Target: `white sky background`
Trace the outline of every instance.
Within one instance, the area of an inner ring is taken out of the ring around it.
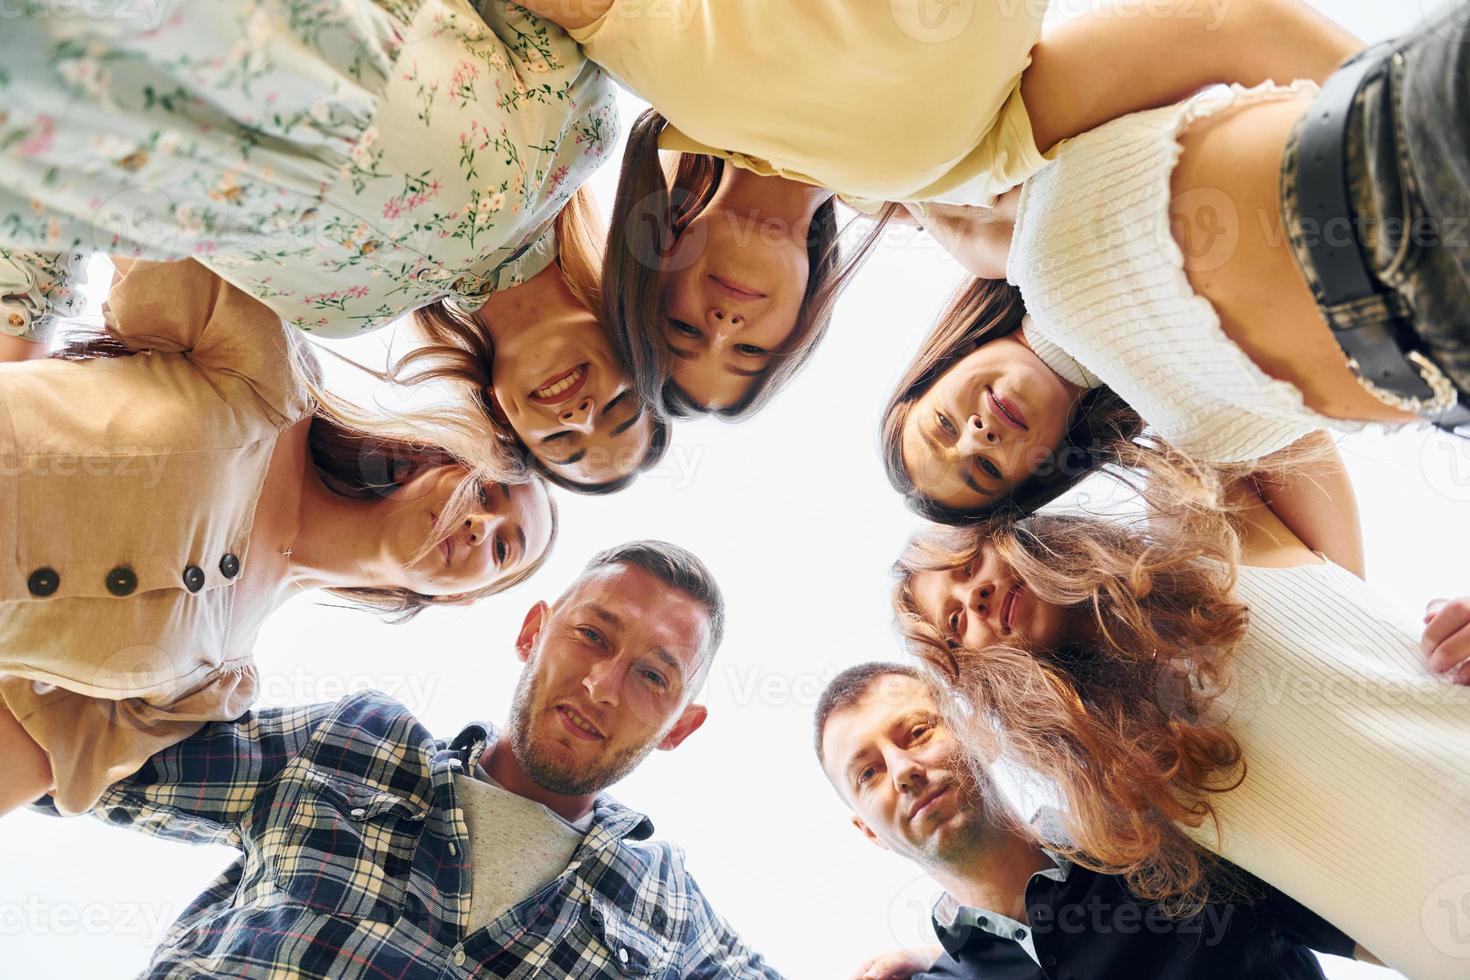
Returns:
[[[410,625],[392,628],[354,611],[325,608],[306,597],[289,603],[262,631],[258,648],[265,705],[335,700],[348,690],[379,686],[408,704],[435,734],[449,738],[470,720],[503,720],[520,666],[511,645],[522,616],[536,599],[553,599],[594,551],[637,537],[660,537],[690,547],[712,567],[728,598],[730,629],[705,691],[710,721],[675,753],[658,753],[614,791],[621,800],[653,816],[659,836],[684,846],[692,869],[715,906],[780,970],[799,978],[845,978],[871,953],[932,939],[926,914],[937,887],[909,863],[875,849],[847,824],[847,813],[819,770],[811,746],[811,709],[827,679],[851,663],[898,654],[890,620],[888,567],[917,522],[888,487],[877,451],[878,414],[893,383],[960,273],[930,240],[900,235],[874,257],[842,300],[831,335],[805,372],[764,414],[738,427],[712,420],[681,424],[663,467],[610,499],[560,496],[563,529],[556,553],[532,581],[470,609],[432,610]],[[232,858],[234,851],[163,843],[84,819],[60,821],[20,812],[7,818],[0,839],[0,977],[124,977],[140,970],[165,926]],[[1371,583],[1416,615],[1431,597],[1468,593],[1466,504],[1470,499],[1470,448],[1438,435],[1353,438],[1342,445],[1360,495]],[[1313,0],[1368,41],[1412,29],[1440,0]],[[1393,977],[1389,971],[1329,958],[1333,978]],[[376,363],[387,333],[336,347]],[[594,182],[607,210],[617,167],[609,163]],[[1053,0],[1064,15],[1097,8],[1102,0]],[[625,100],[625,127],[642,106]],[[1140,11],[1148,0],[1121,0]]]

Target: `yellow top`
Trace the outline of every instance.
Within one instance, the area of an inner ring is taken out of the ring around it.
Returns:
[[[1040,30],[1048,0],[1010,3],[980,0],[618,0],[596,23],[570,32],[595,62],[662,113],[672,125],[659,144],[663,149],[712,154],[749,170],[827,187],[855,202],[928,201],[985,206],[1043,166],[1019,88]]]

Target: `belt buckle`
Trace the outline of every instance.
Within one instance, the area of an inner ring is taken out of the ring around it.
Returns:
[[[1349,360],[1349,364],[1361,384],[1378,399],[1393,408],[1403,411],[1427,417],[1443,414],[1458,404],[1459,396],[1454,384],[1448,379],[1440,368],[1418,350],[1404,353],[1405,360],[1413,366],[1432,394],[1428,399],[1409,396],[1381,387],[1361,373],[1360,366],[1355,358]],[[1461,426],[1470,430],[1470,421]]]

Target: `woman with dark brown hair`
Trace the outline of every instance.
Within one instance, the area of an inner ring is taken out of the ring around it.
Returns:
[[[969,528],[933,528],[915,537],[897,564],[896,618],[913,650],[943,675],[967,752],[980,764],[1003,758],[1040,777],[1060,798],[1079,862],[1126,876],[1135,892],[1185,911],[1229,890],[1214,854],[1260,878],[1321,914],[1407,976],[1449,979],[1464,973],[1445,919],[1425,913],[1441,900],[1449,907],[1470,900],[1470,783],[1463,761],[1470,744],[1470,689],[1448,681],[1468,681],[1465,641],[1439,642],[1449,626],[1463,625],[1463,602],[1430,615],[1423,649],[1419,628],[1352,574],[1308,549],[1251,490],[1229,520],[1214,506],[1193,507],[1190,516],[1129,522],[1053,514],[994,520]]]
[[[287,599],[306,589],[324,589],[342,602],[402,623],[432,605],[470,603],[521,582],[542,564],[556,535],[556,513],[542,480],[493,481],[426,433],[413,417],[375,420],[317,389],[298,335],[270,310],[194,261],[134,265],[110,292],[107,336],[79,344],[56,359],[0,364],[0,458],[9,462],[0,485],[0,554],[6,555],[0,586],[0,813],[50,792],[64,812],[83,812],[112,783],[207,722],[238,718],[256,697],[254,640],[263,622]]]
[[[1243,0],[1206,20],[1191,0],[1167,0],[1143,18],[1109,9],[1041,32],[1047,3],[1001,4],[852,3],[847,0],[640,3],[636,0],[525,0],[526,7],[566,28],[593,60],[658,111],[634,128],[609,238],[607,321],[646,398],[678,415],[706,411],[740,419],[759,409],[800,367],[822,336],[838,290],[866,251],[862,246],[844,264],[829,247],[836,225],[824,212],[835,194],[866,213],[891,213],[891,202],[943,202],[984,207],[1042,167],[1051,146],[1121,114],[1176,100],[1215,81],[1259,82],[1273,76],[1324,78],[1342,58],[1348,35],[1298,0]],[[659,148],[682,157],[671,189],[656,160]],[[1116,66],[1137,64],[1149,69],[1119,73]]]
[[[1057,447],[1080,392],[1108,386],[1137,411],[1155,435],[1203,462],[1241,464],[1270,459],[1318,429],[1345,432],[1429,425],[1470,435],[1470,378],[1465,311],[1470,249],[1452,227],[1470,207],[1470,145],[1464,138],[1470,107],[1470,4],[1447,4],[1413,32],[1360,53],[1327,79],[1320,91],[1310,83],[1209,92],[1181,104],[1119,118],[1066,142],[1049,165],[990,210],[935,207],[921,218],[974,275],[1014,282],[1030,314],[1023,332],[1029,346],[1071,386],[1040,386],[983,377],[973,370],[992,355],[979,350],[937,370],[925,351],[906,376],[885,420],[886,449],[892,482],[937,520],[965,521],[1030,483],[1031,464]],[[1306,513],[1271,501],[1285,521],[1315,548]]]

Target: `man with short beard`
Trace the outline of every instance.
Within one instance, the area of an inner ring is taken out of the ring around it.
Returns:
[[[656,749],[672,750],[703,724],[707,710],[694,702],[723,633],[723,599],[710,573],[694,555],[667,543],[643,540],[598,554],[557,602],[532,606],[515,642],[523,663],[505,738],[489,725],[471,724],[450,741],[434,740],[404,706],[375,691],[347,697],[334,704],[258,711],[230,724],[216,724],[154,757],[135,775],[109,788],[94,814],[160,837],[234,845],[244,853],[171,927],[144,976],[282,976],[344,980],[390,977],[663,978],[779,977],[712,911],[672,845],[650,841],[652,823],[601,793]]]
[[[869,840],[918,864],[946,890],[932,916],[942,947],[874,956],[857,971],[861,980],[892,980],[909,977],[1002,980],[1182,980],[1186,978],[1321,980],[1325,976],[1311,950],[1354,956],[1355,943],[1324,920],[1281,893],[1235,869],[1249,903],[1211,904],[1189,918],[1168,918],[1154,906],[1131,895],[1121,877],[1095,873],[1046,848],[1038,831],[1025,825],[984,774],[978,779],[964,762],[923,676],[915,668],[895,663],[869,663],[847,669],[828,683],[816,711],[816,750],[826,775],[853,812],[851,821]]]

